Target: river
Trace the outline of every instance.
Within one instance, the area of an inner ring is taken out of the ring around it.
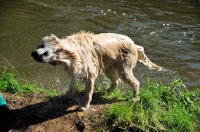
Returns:
[[[200,88],[200,83],[199,79],[200,75],[200,2],[197,0],[136,0],[109,0],[111,1],[103,0],[96,1],[92,0],[85,0],[81,1],[77,0],[61,0],[57,1],[53,0],[19,0],[15,1],[9,0],[1,0],[0,5],[0,61],[2,61],[4,56],[19,72],[20,76],[25,76],[28,81],[39,84],[44,87],[50,88],[53,87],[61,91],[65,91],[68,86],[69,80],[68,76],[61,67],[56,67],[46,64],[41,64],[34,61],[30,55],[42,38],[47,35],[54,34],[61,38],[72,34],[81,30],[90,31],[95,33],[110,32],[122,34],[129,36],[136,44],[143,46],[148,57],[157,64],[165,68],[166,71],[158,73],[154,71],[149,71],[146,67],[139,63],[133,71],[135,76],[141,82],[141,86],[145,88],[147,76],[151,76],[153,81],[160,80],[164,83],[169,83],[175,79],[182,78],[185,84],[188,89]],[[105,77],[101,77],[100,82],[107,83]]]

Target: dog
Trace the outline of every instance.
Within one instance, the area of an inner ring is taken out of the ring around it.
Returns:
[[[117,87],[121,79],[126,83],[130,84],[133,88],[136,97],[139,96],[139,87],[140,83],[134,76],[132,70],[136,65],[137,61],[141,62],[150,69],[154,69],[158,71],[162,71],[162,67],[159,66],[150,61],[144,52],[144,47],[137,45],[128,37],[124,35],[113,33],[106,33],[96,34],[89,32],[81,31],[71,35],[63,39],[60,39],[56,36],[52,34],[43,38],[31,55],[36,61],[44,63],[48,63],[52,65],[59,65],[64,66],[64,69],[73,76],[73,78],[70,84],[70,89],[74,88],[74,78],[80,78],[84,80],[85,84],[85,88],[84,99],[78,109],[84,111],[89,108],[92,97],[94,86],[95,80],[103,71],[111,81],[111,85],[107,91],[107,94],[110,94]]]

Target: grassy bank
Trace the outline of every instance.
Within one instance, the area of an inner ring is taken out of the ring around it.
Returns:
[[[117,103],[110,104],[109,109],[105,111],[104,117],[105,121],[98,130],[105,131],[155,131],[190,132],[197,132],[198,130],[200,110],[199,109],[199,96],[200,92],[198,90],[194,91],[188,91],[185,87],[181,79],[175,80],[169,85],[164,85],[161,83],[152,83],[149,77],[147,80],[148,83],[147,87],[140,90],[140,101],[136,102],[130,101],[133,97],[133,93],[124,93],[117,88],[110,96],[102,96],[103,99],[109,100],[118,99]],[[18,76],[18,74],[14,67],[6,61],[0,64],[0,92],[10,92],[14,94],[44,93],[48,96],[56,96],[60,94],[54,90],[48,90],[41,88],[35,84],[30,84],[25,78],[21,79]],[[105,91],[105,88],[96,88],[95,92],[100,92]],[[82,91],[83,89],[82,85],[77,84],[78,91]]]
[[[186,90],[184,85],[181,79],[177,80],[166,86],[158,83],[152,83],[148,77],[148,84],[145,89],[141,89],[140,94],[140,101],[138,102],[127,101],[123,103],[119,103],[111,105],[110,109],[106,112],[106,116],[107,120],[106,126],[112,126],[113,131],[135,131],[140,130],[145,131],[153,131],[188,132],[197,132],[198,130],[200,112],[199,107],[200,100],[199,97],[200,93],[199,90],[194,91],[190,91]],[[122,98],[127,96],[129,101],[132,97],[132,95],[123,95]],[[117,90],[117,95],[118,97],[119,90]],[[116,95],[113,93],[113,97]]]
[[[51,97],[59,94],[58,92],[52,89],[53,90],[47,90],[38,86],[37,84],[30,84],[25,78],[20,78],[18,75],[17,71],[10,63],[5,60],[0,65],[0,92],[10,92],[14,94],[18,94],[35,93],[43,93]]]

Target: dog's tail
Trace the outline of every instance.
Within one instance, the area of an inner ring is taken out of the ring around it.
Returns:
[[[142,63],[150,69],[154,69],[158,71],[161,71],[162,69],[162,67],[158,66],[149,60],[145,53],[144,52],[144,48],[142,46],[136,45],[137,46],[138,56],[138,61],[142,62]]]

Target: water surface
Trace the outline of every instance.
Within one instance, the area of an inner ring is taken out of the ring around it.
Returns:
[[[95,33],[108,32],[112,32],[126,35],[135,41],[135,43],[144,47],[146,53],[151,60],[157,64],[168,70],[164,72],[158,73],[154,71],[149,71],[146,67],[139,63],[134,70],[134,74],[141,83],[142,87],[146,85],[146,78],[150,75],[153,80],[163,80],[163,83],[168,83],[177,78],[181,77],[185,83],[186,87],[190,89],[200,87],[200,83],[199,79],[200,75],[200,4],[199,0],[153,0],[149,1],[145,0],[137,0],[133,1],[129,0],[116,0],[108,1],[104,0],[98,1],[87,0],[83,1],[74,0],[72,1],[68,0],[52,1],[46,0],[42,1],[36,0],[20,0],[18,1],[2,1],[0,4],[0,56],[2,62],[3,56],[18,70],[21,76],[25,75],[30,82],[36,82],[45,87],[54,87],[62,91],[67,88],[69,80],[68,76],[61,67],[55,67],[50,65],[37,63],[30,56],[31,53],[42,38],[47,35],[54,34],[61,38],[81,30],[91,31]]]

